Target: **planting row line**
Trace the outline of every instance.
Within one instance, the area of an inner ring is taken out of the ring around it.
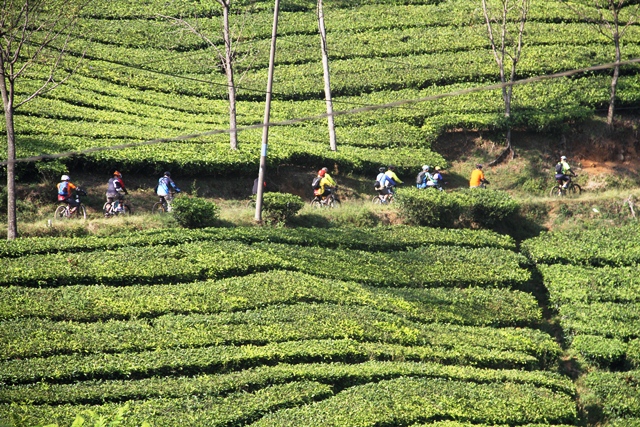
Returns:
[[[383,28],[400,28],[425,25],[429,26],[440,25],[444,22],[454,25],[484,24],[477,3],[467,0],[439,2],[429,0],[394,2],[369,0],[358,3],[358,8],[348,3],[328,3],[325,7],[326,26],[330,29],[352,28],[361,31]],[[97,32],[103,40],[116,44],[144,45],[146,27],[152,27],[149,37],[156,43],[163,33],[168,47],[173,46],[170,42],[177,43],[175,34],[170,38],[172,28],[164,21],[149,23],[150,19],[158,20],[157,5],[118,1],[103,7],[84,9],[85,20],[81,21],[79,33],[85,34]],[[281,6],[278,31],[281,35],[317,32],[317,19],[314,6],[307,2],[292,1]],[[273,17],[273,2],[252,2],[248,8],[247,3],[235,3],[232,8],[243,18],[251,20],[252,24],[243,29],[243,36],[248,39],[270,37]],[[186,2],[174,2],[167,4],[161,13],[168,16],[184,16],[211,17],[212,23],[207,23],[207,19],[199,19],[201,26],[206,29],[216,29],[219,33],[220,7],[206,4]],[[581,21],[579,17],[564,4],[533,3],[527,18],[532,22],[552,22],[565,23]],[[620,15],[621,22],[627,22],[629,6]],[[584,4],[584,11],[597,12],[593,6]],[[388,13],[391,5],[402,13]],[[135,27],[135,22],[144,22],[143,29]],[[183,38],[188,38],[186,33]]]
[[[97,250],[114,249],[127,246],[172,246],[183,243],[227,241],[231,240],[248,244],[252,243],[265,242],[329,248],[352,249],[373,252],[389,252],[415,248],[425,245],[456,246],[474,248],[486,247],[515,250],[515,243],[512,237],[487,230],[449,229],[441,229],[424,227],[390,226],[371,228],[337,228],[331,233],[315,228],[300,228],[288,229],[252,227],[194,229],[171,229],[144,231],[129,235],[104,237],[88,236],[80,238],[68,237],[46,237],[34,239],[25,238],[12,241],[0,241],[0,257],[20,257],[26,255],[66,252],[88,252]]]
[[[156,425],[206,426],[244,425],[260,418],[266,414],[283,408],[294,407],[330,397],[333,393],[330,386],[311,381],[302,381],[269,387],[250,393],[240,391],[225,397],[211,397],[207,396],[172,398],[159,398],[125,404],[83,405],[61,405],[57,406],[41,405],[22,405],[8,404],[0,405],[0,421],[12,426],[18,419],[22,425],[49,425],[54,422],[58,425],[70,425],[79,414],[93,410],[97,416],[104,416],[113,419],[115,414],[121,411],[126,415],[121,426],[138,426],[145,422]]]
[[[416,378],[399,378],[351,388],[317,404],[270,413],[252,426],[289,426],[293,425],[318,426],[396,425],[405,425],[412,422],[447,419],[495,424],[519,425],[523,423],[574,423],[577,417],[575,404],[569,396],[529,385],[503,384],[478,384]]]
[[[196,281],[211,278],[222,278],[275,269],[302,271],[316,276],[361,283],[376,286],[409,287],[455,287],[460,286],[507,287],[524,284],[530,277],[530,272],[519,265],[527,261],[520,255],[504,249],[428,246],[383,255],[356,250],[302,247],[290,245],[258,243],[251,245],[230,241],[222,245],[216,242],[187,243],[171,247],[126,247],[116,251],[98,251],[87,253],[32,255],[1,260],[0,285],[34,286],[41,287],[82,284],[101,284],[114,286]]]
[[[309,340],[266,344],[262,346],[250,345],[163,349],[141,352],[60,355],[42,358],[17,359],[0,363],[0,384],[13,385],[43,382],[68,383],[80,380],[124,380],[146,378],[158,376],[217,374],[259,366],[283,363],[361,363],[374,360],[383,361],[389,360],[431,362],[448,365],[472,366],[481,368],[534,370],[552,368],[560,351],[550,337],[537,336],[547,340],[538,347],[539,358],[524,351],[491,349],[476,345],[446,347],[426,346],[404,346],[395,344],[362,342],[349,339],[329,340]],[[524,338],[524,331],[513,330],[512,342]],[[529,331],[529,336],[537,332]]]
[[[640,267],[636,266],[620,267],[613,267],[607,266],[598,268],[589,266],[555,264],[553,265],[539,265],[538,270],[543,274],[545,287],[549,290],[549,300],[558,310],[563,304],[578,303],[640,303]]]
[[[440,25],[433,27],[416,27],[401,29],[394,28],[370,31],[353,30],[328,33],[328,47],[331,61],[377,57],[381,58],[394,57],[406,58],[413,55],[433,54],[446,52],[457,55],[464,51],[487,48],[488,40],[485,26],[444,26]],[[147,46],[142,48],[99,43],[94,40],[87,48],[87,56],[92,59],[121,62],[124,57],[132,64],[147,64],[156,71],[178,74],[199,74],[205,76],[220,70],[220,61],[212,61],[223,47],[222,39],[217,47],[203,47],[201,42],[195,45],[190,39],[191,48],[183,47],[181,51],[170,50],[160,45]],[[587,23],[566,24],[529,22],[527,26],[527,51],[534,46],[550,46],[556,44],[579,46],[599,43],[612,49],[611,41],[603,36]],[[313,63],[320,59],[317,29],[314,33],[279,36],[278,41],[281,48],[278,52],[278,65]],[[269,63],[270,33],[269,37],[236,45],[236,70],[243,71],[267,68]],[[632,26],[623,39],[629,44],[640,42],[640,31]],[[82,50],[85,40],[70,44],[71,50]],[[212,34],[220,34],[219,30],[212,30]]]
[[[425,324],[407,319],[400,315],[384,312],[365,306],[351,306],[328,304],[302,304],[275,306],[241,312],[209,314],[165,315],[152,319],[116,320],[90,323],[41,319],[14,319],[0,322],[0,341],[4,343],[0,351],[0,360],[78,353],[111,353],[176,348],[189,348],[216,345],[262,345],[272,342],[303,340],[349,338],[366,342],[379,342],[410,346],[414,345],[453,349],[479,348],[489,350],[523,352],[544,361],[555,358],[560,350],[548,334],[536,330],[524,328],[501,328],[439,324]]]
[[[466,51],[416,55],[387,60],[366,57],[332,61],[331,83],[333,97],[356,95],[382,90],[396,90],[406,88],[421,88],[474,81],[479,82],[495,80],[496,66],[490,51],[483,49]],[[199,81],[189,81],[182,78],[172,78],[149,71],[136,70],[133,74],[130,69],[117,66],[109,62],[95,58],[90,61],[92,67],[78,71],[84,75],[103,79],[142,90],[155,90],[163,92],[205,96],[210,98],[225,99],[227,95],[225,75],[219,73],[206,76],[214,84],[205,86]],[[568,51],[565,45],[531,46],[518,67],[520,78],[586,67],[596,63],[607,63],[611,57],[611,47],[603,44],[593,44],[585,46],[576,46]],[[274,72],[279,78],[273,88],[277,99],[304,100],[316,98],[321,99],[323,93],[322,80],[322,63],[318,62],[290,65],[278,65]],[[267,69],[259,69],[246,73],[237,92],[239,100],[261,101],[264,97],[263,90],[267,77]],[[632,44],[625,48],[625,58],[634,57],[640,55],[640,46]],[[201,80],[201,75],[190,72],[180,76]],[[469,67],[469,63],[473,63],[475,67]]]
[[[56,288],[33,288],[11,287],[0,290],[0,319],[35,317],[57,320],[90,321],[155,317],[172,313],[190,313],[211,314],[254,309],[271,305],[294,304],[304,302],[340,304],[347,306],[366,306],[379,310],[400,315],[412,320],[427,323],[445,323],[480,326],[529,326],[537,324],[542,315],[534,297],[528,293],[504,289],[458,288],[417,289],[413,288],[375,288],[354,283],[315,277],[302,273],[273,270],[269,272],[220,280],[181,284],[119,287],[99,286],[71,286]]]
[[[640,259],[640,247],[637,243],[640,238],[640,226],[634,224],[620,227],[601,227],[592,229],[572,231],[543,233],[537,237],[524,241],[521,246],[521,252],[535,262],[542,264],[568,264],[602,266],[627,266],[636,265]]]
[[[144,421],[157,425],[179,425],[207,426],[240,425],[269,413],[253,425],[355,426],[360,425],[388,425],[393,422],[403,425],[419,421],[448,419],[489,423],[506,423],[520,425],[524,423],[573,423],[578,416],[571,396],[526,384],[506,383],[479,384],[449,380],[425,378],[397,378],[353,387],[334,394],[329,386],[310,381],[271,386],[253,393],[236,393],[224,399],[212,397],[167,399],[154,399],[130,402],[124,425],[138,425]],[[16,415],[23,415],[31,426],[52,420],[68,422],[78,412],[91,409],[103,414],[116,411],[120,406],[114,403],[98,406],[66,405],[53,407],[31,405],[21,408]],[[0,410],[4,414],[19,407],[4,405]],[[321,400],[313,405],[306,405],[312,400]],[[293,409],[278,410],[287,406]]]
[[[252,391],[272,385],[296,381],[315,381],[330,385],[337,390],[371,382],[407,376],[433,378],[480,383],[494,383],[509,382],[532,385],[571,395],[575,395],[575,386],[568,378],[550,372],[540,371],[498,370],[458,366],[451,366],[425,362],[387,362],[370,361],[356,364],[328,363],[264,366],[219,375],[211,374],[160,378],[154,377],[137,380],[90,381],[65,384],[38,383],[29,385],[7,386],[0,389],[0,403],[64,404],[94,404],[132,400],[140,400],[160,397],[173,398],[184,396],[221,396],[240,391]]]

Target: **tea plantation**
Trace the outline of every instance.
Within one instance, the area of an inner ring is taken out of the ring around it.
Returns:
[[[107,147],[207,133],[199,138],[107,151],[90,152],[61,160],[68,166],[105,174],[116,167],[125,173],[157,173],[168,169],[182,176],[254,175],[257,170],[262,129],[246,127],[262,123],[273,12],[273,1],[239,1],[232,4],[237,84],[239,140],[239,150],[229,150],[227,83],[214,48],[167,17],[181,17],[199,27],[219,49],[222,45],[217,2],[117,0],[91,3],[84,11],[68,47],[72,53],[64,67],[74,68],[73,56],[86,55],[73,76],[63,85],[16,110],[16,132],[19,137],[18,157]],[[495,84],[499,73],[488,43],[480,2],[465,0],[373,0],[350,2],[324,1],[334,109],[344,111],[403,100],[440,97],[430,101],[335,117],[339,150],[330,152],[325,120],[310,120],[270,129],[268,165],[292,164],[317,168],[318,164],[332,164],[343,173],[375,174],[380,164],[397,164],[400,172],[425,164],[444,165],[446,160],[430,149],[431,142],[444,132],[455,129],[504,130],[505,126],[501,93],[496,90],[442,98],[442,94]],[[316,1],[294,0],[281,2],[271,122],[315,117],[326,112],[316,14]],[[563,3],[544,0],[532,0],[517,78],[525,78],[613,62],[614,46]],[[515,87],[511,126],[531,131],[558,130],[566,123],[587,118],[609,101],[610,72],[605,70]],[[623,66],[618,86],[617,106],[622,109],[635,108],[640,102],[640,77],[638,65]],[[640,57],[640,26],[632,25],[623,37],[622,60]],[[18,99],[41,85],[35,73],[18,82]],[[38,163],[19,164],[22,175],[37,173]],[[621,19],[626,22],[629,10],[622,10]]]
[[[395,227],[339,230],[330,234],[318,230],[253,228],[154,231],[119,237],[25,239],[2,243],[0,263],[0,419],[9,425],[71,424],[77,414],[97,413],[109,417],[125,408],[125,425],[140,425],[144,420],[154,425],[449,425],[572,425],[577,421],[576,388],[570,379],[556,372],[561,349],[551,336],[539,328],[542,320],[540,305],[525,289],[532,276],[528,259],[516,253],[512,239],[487,231]]]

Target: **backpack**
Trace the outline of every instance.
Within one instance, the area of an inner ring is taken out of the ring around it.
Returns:
[[[562,171],[562,167],[563,167],[561,163],[557,163],[559,164],[556,164],[555,169],[556,174],[560,174],[564,173]]]
[[[426,172],[422,171],[417,175],[416,180],[416,184],[422,184],[425,180],[425,173]]]
[[[68,182],[63,182],[59,185],[58,192],[58,196],[64,196],[65,198],[69,196],[68,189]]]
[[[320,182],[322,178],[323,177],[317,176],[313,179],[313,180],[311,184],[312,188],[315,189],[319,189],[320,187]]]

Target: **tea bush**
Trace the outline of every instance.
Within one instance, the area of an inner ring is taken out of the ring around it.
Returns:
[[[263,207],[267,221],[273,223],[285,223],[299,212],[305,204],[302,198],[296,195],[285,193],[269,192],[264,194],[263,195]]]
[[[181,197],[175,199],[172,203],[172,212],[173,216],[182,227],[189,228],[201,228],[214,226],[219,216],[219,209],[215,203],[199,197]]]

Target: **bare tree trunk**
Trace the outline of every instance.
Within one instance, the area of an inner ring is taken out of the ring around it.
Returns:
[[[0,75],[0,91],[3,101],[6,125],[7,143],[7,215],[8,219],[7,224],[7,240],[13,240],[18,236],[17,229],[16,196],[15,185],[15,161],[16,157],[13,106],[13,85],[10,80],[8,87],[5,75]],[[0,54],[0,69],[4,69],[4,64],[2,56]]]
[[[615,48],[615,58],[616,66],[615,64],[612,80],[611,82],[610,99],[607,117],[607,123],[610,128],[613,124],[613,119],[615,107],[615,102],[616,92],[620,66],[618,65],[621,59],[621,53],[619,37],[617,31],[613,36]]]
[[[330,140],[330,147],[332,151],[336,151],[337,147],[332,102],[330,80],[329,64],[327,51],[326,36],[326,32],[324,22],[323,5],[322,0],[318,0],[317,6],[318,12],[318,19],[321,42],[322,59],[324,75],[324,84],[327,113],[328,125]]]
[[[516,76],[516,70],[522,50],[522,42],[526,20],[530,4],[528,0],[517,0],[521,2],[514,7],[509,5],[509,0],[501,0],[502,8],[499,20],[490,15],[487,0],[482,0],[482,8],[488,32],[488,36],[494,57],[499,69],[500,79],[502,85],[502,94],[505,110],[504,116],[507,120],[507,129],[505,137],[506,146],[503,152],[488,165],[493,166],[508,158],[512,159],[516,156],[512,145],[511,126],[510,121],[513,87],[510,83],[514,83]],[[510,12],[514,9],[518,11],[517,30],[517,40],[509,34],[508,26],[510,21]],[[505,71],[505,59],[510,59],[511,65],[510,75],[508,81]],[[494,31],[493,24],[500,28],[498,41]]]
[[[236,104],[236,94],[232,62],[232,50],[230,30],[229,19],[230,0],[220,0],[223,10],[223,35],[225,46],[225,61],[224,59],[225,72],[227,77],[229,104],[230,126],[230,148],[236,151],[238,146],[237,137]]]

